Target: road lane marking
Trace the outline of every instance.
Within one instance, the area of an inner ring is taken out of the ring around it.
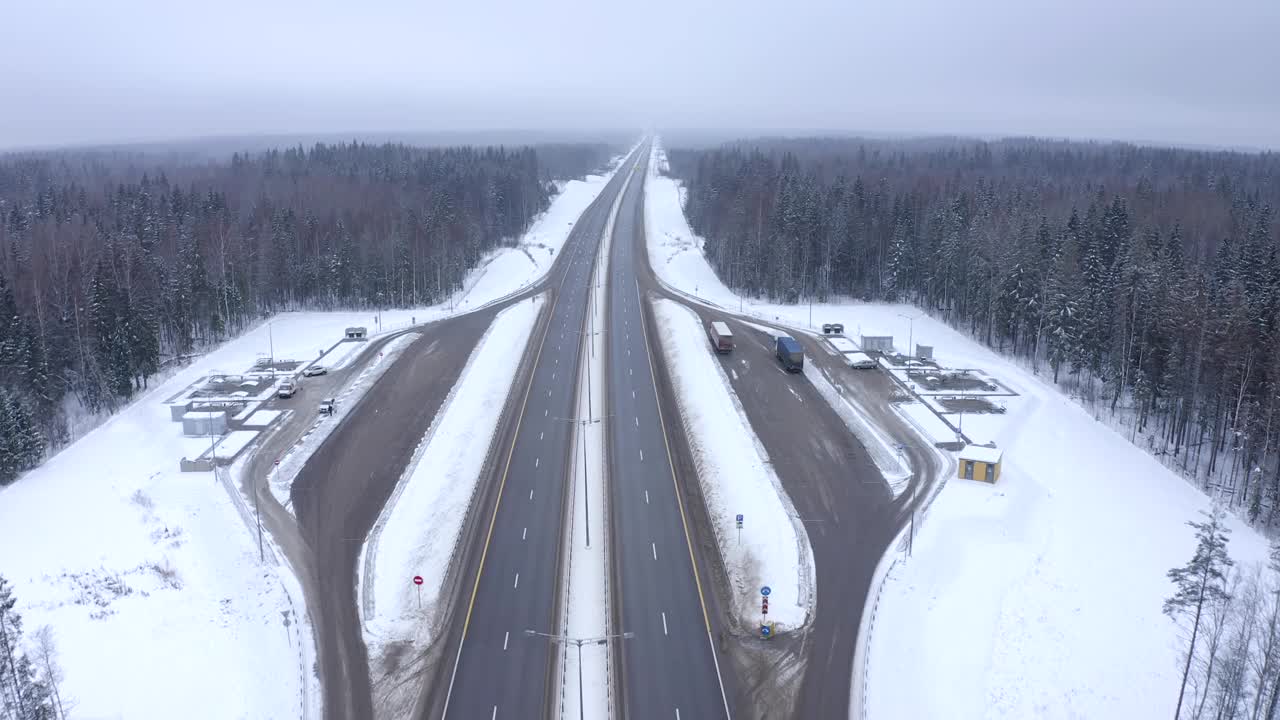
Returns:
[[[509,631],[507,631],[504,636],[504,642],[503,649],[505,652],[508,648],[509,640]]]
[[[653,357],[647,333],[647,326],[643,319],[643,305],[637,279],[635,285],[638,305],[641,309],[641,324],[651,376],[661,429],[678,506],[684,532],[692,570],[704,619],[708,642],[715,666],[726,717],[732,717],[725,690],[709,620],[709,616],[699,575],[697,562],[693,551],[687,519],[680,491],[680,485],[677,479],[667,431],[661,409],[661,400],[657,391]]]
[[[657,560],[656,546],[656,542],[651,542],[652,554],[655,561]]]
[[[516,573],[515,576],[513,587],[514,589],[518,589],[519,577],[519,573]]]
[[[497,710],[497,705],[493,705],[493,711],[491,716],[491,720],[496,720]],[[679,720],[678,713],[677,714],[677,720]]]
[[[647,504],[649,504],[649,493],[646,489],[644,492],[646,505]]]
[[[675,708],[675,714],[676,720],[681,720],[680,712],[679,708]]]
[[[531,489],[529,495],[529,499],[531,500],[533,499],[534,491],[535,490]]]
[[[549,409],[544,409],[544,417],[547,417],[549,412]]]
[[[664,631],[664,635],[669,635],[667,621],[665,614],[665,611],[661,613],[663,627]]]
[[[631,368],[629,368],[629,375],[633,375],[633,369]]]
[[[546,431],[542,431],[541,430],[539,439],[541,440],[544,438],[545,432]]]
[[[550,389],[548,389],[547,394],[548,397],[550,397],[552,392],[552,390]]]
[[[522,541],[527,539],[527,527],[524,527],[522,533]]]
[[[540,464],[540,458],[535,458],[535,467],[538,467]]]
[[[554,380],[556,376],[556,374],[553,370],[552,377],[553,381]]]
[[[643,463],[644,458],[644,454],[642,449],[639,451],[640,459]]]

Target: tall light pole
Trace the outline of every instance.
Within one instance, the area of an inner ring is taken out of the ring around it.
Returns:
[[[604,645],[614,639],[629,639],[634,637],[634,632],[625,632],[620,634],[608,635],[591,638],[576,638],[565,635],[556,635],[539,632],[531,629],[525,629],[525,635],[532,637],[541,637],[560,644],[574,644],[577,648],[579,691],[579,698],[580,720],[585,720],[585,706],[583,689],[582,666],[582,658],[581,653],[583,645]]]
[[[586,547],[590,548],[589,501],[588,466],[588,458],[585,433],[588,425],[600,423],[607,417],[613,417],[611,415],[598,418],[587,419],[559,418],[555,419],[577,425],[581,428],[580,443],[583,449],[584,511],[586,534]]]
[[[913,334],[913,321],[920,315],[909,316],[898,312],[898,316],[909,320],[909,338],[907,352],[908,358],[914,357]]]

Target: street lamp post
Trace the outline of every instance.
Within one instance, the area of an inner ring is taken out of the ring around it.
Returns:
[[[588,425],[600,423],[606,418],[613,415],[607,415],[600,418],[583,419],[567,418],[555,418],[555,419],[577,425],[581,428],[580,443],[583,449],[584,507],[584,525],[586,533],[586,547],[590,548],[589,503],[589,488],[587,475],[588,471],[588,458],[585,433]]]
[[[913,334],[913,326],[914,320],[920,315],[909,316],[898,312],[898,316],[909,320],[909,338],[907,352],[908,358],[914,357]]]
[[[540,632],[530,629],[525,629],[525,635],[532,637],[541,637],[557,643],[574,644],[577,648],[579,690],[579,699],[580,719],[585,719],[585,708],[582,671],[582,657],[581,653],[583,645],[604,645],[613,639],[629,639],[635,636],[633,632],[628,632],[591,638],[576,638],[565,635],[556,635]]]

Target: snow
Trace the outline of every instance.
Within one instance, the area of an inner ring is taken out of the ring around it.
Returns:
[[[944,472],[945,485],[919,521],[911,558],[895,555],[880,600],[867,659],[867,694],[851,715],[879,718],[1115,718],[1171,716],[1180,677],[1178,658],[1186,644],[1178,627],[1161,613],[1161,603],[1173,591],[1164,573],[1191,558],[1195,540],[1187,522],[1209,507],[1206,496],[1029,371],[1001,357],[912,306],[847,302],[812,306],[817,322],[840,322],[855,335],[876,333],[934,347],[935,359],[945,368],[980,368],[1017,396],[989,398],[1006,408],[1005,414],[946,414],[974,442],[994,441],[1003,452],[1003,471],[997,484],[953,479],[954,463]],[[786,306],[736,296],[715,277],[682,213],[679,183],[656,172],[665,159],[656,144],[645,196],[651,260],[657,272],[672,289],[711,304],[798,328],[808,327],[809,305]],[[1262,536],[1232,517],[1231,555],[1241,566],[1266,560],[1268,545]],[[899,407],[906,416],[922,421],[928,409],[918,403]]]
[[[292,514],[291,485],[313,452],[321,446],[337,427],[346,408],[352,407],[390,367],[404,350],[422,335],[416,332],[407,332],[388,341],[377,354],[370,359],[357,377],[346,385],[335,399],[336,411],[330,415],[317,415],[313,425],[283,457],[269,477],[268,487],[279,504]]]
[[[530,229],[514,247],[505,247],[495,251],[485,258],[471,274],[454,302],[465,308],[475,308],[503,297],[539,281],[549,270],[568,237],[569,231],[593,200],[597,197],[617,169],[607,174],[587,176],[584,180],[572,180],[564,184],[551,206],[534,221]]]
[[[216,444],[215,455],[216,459],[228,460],[233,459],[258,437],[259,432],[255,430],[236,430],[227,434]]]
[[[379,658],[388,645],[408,639],[429,643],[438,628],[437,602],[495,430],[544,297],[535,302],[515,304],[498,315],[474,350],[461,377],[442,406],[371,533],[360,557],[360,604],[366,640],[372,658]],[[419,609],[417,588],[409,581],[415,575],[424,576]]]
[[[162,384],[8,488],[0,490],[0,568],[13,585],[27,629],[53,625],[66,678],[61,695],[74,700],[76,717],[173,718],[299,718],[303,685],[299,646],[312,640],[299,636],[299,621],[276,569],[259,564],[255,539],[246,532],[225,489],[207,473],[179,473],[177,459],[209,451],[209,438],[184,438],[162,401],[216,362],[228,361],[244,350],[232,343]]]
[[[826,341],[837,350],[843,353],[853,353],[859,350],[858,346],[851,340],[846,337],[837,337],[827,336]]]
[[[662,346],[677,395],[703,493],[730,583],[734,615],[743,626],[755,625],[759,619],[758,590],[766,584],[772,588],[769,619],[777,624],[779,631],[799,628],[807,619],[813,603],[813,561],[808,539],[791,503],[768,463],[768,455],[755,435],[725,375],[707,347],[697,315],[673,301],[659,300],[653,305],[663,339]],[[735,515],[744,514],[744,528],[739,545]]]
[[[912,558],[897,564],[887,579],[869,657],[868,717],[1020,718],[1025,717],[1141,717],[1171,715],[1180,674],[1177,659],[1183,640],[1178,628],[1161,613],[1161,603],[1172,591],[1164,572],[1190,558],[1195,542],[1186,522],[1208,507],[1208,498],[1039,378],[928,316],[915,319],[915,339],[933,346],[942,366],[981,368],[1018,396],[1005,398],[1006,414],[964,414],[963,429],[971,438],[977,421],[1003,453],[1003,472],[995,485],[949,478],[919,527]],[[1232,555],[1242,566],[1265,560],[1268,543],[1257,533],[1232,518]],[[904,306],[850,305],[842,312],[847,323],[862,317],[889,326]],[[930,678],[931,693],[918,692],[921,677]]]
[[[932,443],[953,443],[957,441],[957,433],[928,406],[919,402],[913,401],[899,404],[898,409],[901,414],[905,415],[914,426]]]
[[[277,421],[284,412],[280,410],[258,410],[246,419],[243,424],[245,428],[253,428],[262,429],[268,427]]]
[[[567,582],[562,586],[563,632],[572,637],[601,637],[621,632],[625,629],[610,627],[610,539],[605,530],[608,492],[605,483],[605,444],[606,420],[578,427],[572,449],[574,481],[568,501],[570,531],[567,538],[568,566]],[[578,653],[563,644],[561,650],[562,708],[560,717],[610,717],[609,648],[605,645],[594,645],[582,648],[580,669]],[[605,414],[606,392],[588,393],[587,372],[599,383],[604,374],[607,351],[605,333],[592,335],[581,347],[575,416],[579,418],[602,418]],[[617,215],[628,186],[635,179],[633,173],[620,191],[612,208],[599,248],[590,291],[594,296],[589,304],[595,327],[604,327],[609,288],[601,279],[605,275]],[[587,536],[595,538],[595,542],[587,548]],[[583,506],[589,501],[589,513]]]
[[[338,343],[322,356],[317,358],[314,364],[322,366],[332,371],[344,368],[368,345],[367,341],[359,340],[344,340]]]
[[[851,432],[855,435],[866,450],[896,497],[906,489],[911,476],[911,471],[897,445],[885,432],[869,419],[870,415],[861,406],[861,400],[855,395],[839,391],[822,370],[811,363],[806,363],[803,372],[811,384],[836,412]]]
[[[959,454],[960,460],[969,460],[986,463],[998,463],[1001,459],[1003,453],[999,449],[981,446],[967,445]]]

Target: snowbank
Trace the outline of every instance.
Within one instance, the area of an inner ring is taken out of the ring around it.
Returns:
[[[1143,717],[1171,715],[1181,671],[1176,659],[1185,643],[1177,627],[1161,613],[1162,600],[1172,592],[1164,572],[1190,559],[1195,541],[1186,523],[1209,505],[1205,496],[1039,378],[909,305],[837,303],[813,305],[813,324],[840,322],[852,338],[864,332],[892,335],[898,348],[910,342],[934,346],[935,358],[945,367],[981,368],[1018,396],[997,398],[1005,414],[964,414],[963,432],[978,443],[993,439],[1004,452],[1004,468],[998,485],[949,479],[918,528],[913,557],[897,564],[886,582],[869,654],[868,718],[976,718]],[[737,297],[714,275],[682,212],[679,183],[656,173],[665,160],[656,144],[645,196],[651,262],[661,278],[674,289],[715,305],[795,327],[809,327],[809,305],[787,306]],[[1258,533],[1232,519],[1231,553],[1240,565],[1265,560],[1268,545]]]
[[[386,644],[413,638],[428,643],[435,628],[437,602],[500,415],[544,298],[540,296],[536,302],[516,304],[499,314],[472,353],[465,370],[421,442],[413,460],[384,509],[361,555],[358,575],[361,579],[361,612],[371,657],[378,658]],[[419,605],[418,590],[410,580],[416,574],[424,577]]]
[[[329,416],[318,415],[314,423],[288,451],[269,475],[268,486],[275,500],[292,515],[293,511],[291,492],[292,484],[310,457],[336,429],[342,418],[389,368],[406,348],[422,335],[417,332],[408,332],[389,340],[376,355],[369,359],[357,377],[346,385],[335,399],[335,413]]]
[[[733,614],[745,627],[759,624],[759,588],[767,584],[772,588],[769,619],[779,625],[779,630],[796,629],[805,622],[813,602],[813,561],[808,539],[792,504],[769,466],[766,452],[752,430],[725,375],[708,351],[703,330],[695,314],[671,300],[660,300],[653,304],[663,340],[662,346],[680,404],[681,414],[698,470],[698,476],[733,592]],[[740,545],[734,516],[745,515]]]

